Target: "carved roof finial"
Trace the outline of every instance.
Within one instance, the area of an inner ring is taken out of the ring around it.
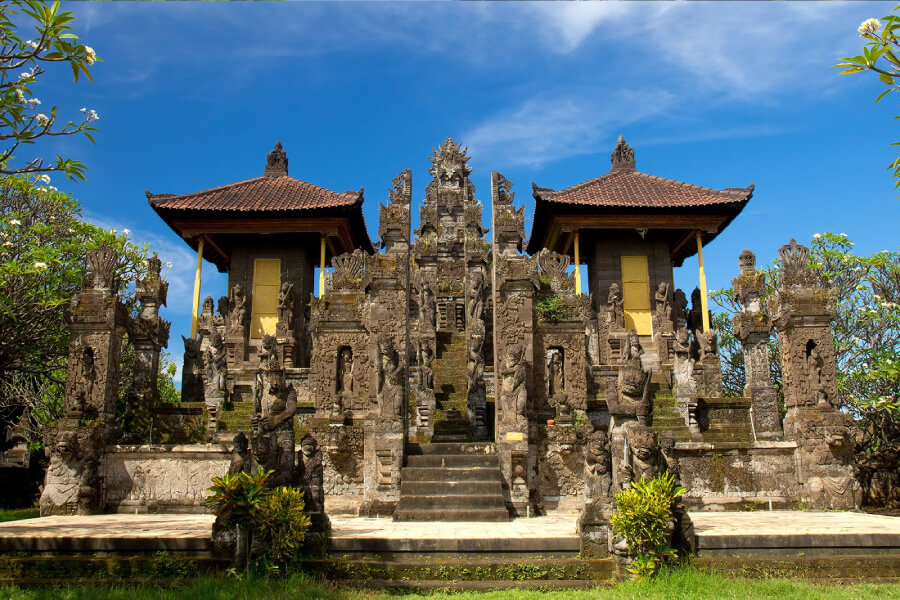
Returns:
[[[264,176],[271,177],[288,176],[288,159],[286,154],[283,149],[280,141],[277,141],[272,151],[267,154],[267,161]]]
[[[617,144],[611,156],[611,172],[628,171],[632,172],[636,170],[636,164],[635,160],[634,149],[626,143],[624,137],[620,135],[618,138]]]
[[[434,156],[428,158],[434,165],[428,170],[436,180],[446,183],[450,180],[455,180],[461,186],[461,181],[467,178],[472,169],[466,164],[470,158],[466,156],[467,148],[462,147],[454,141],[452,137],[448,137],[440,147],[433,150]]]

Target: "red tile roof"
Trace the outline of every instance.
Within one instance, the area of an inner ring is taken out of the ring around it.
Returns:
[[[534,186],[534,197],[538,200],[555,203],[590,206],[624,208],[677,208],[746,203],[752,195],[754,185],[744,188],[733,188],[718,190],[693,185],[631,170],[621,170],[608,173],[596,178],[559,191]]]
[[[263,176],[227,185],[182,195],[146,193],[149,200],[154,209],[204,211],[251,211],[255,212],[292,211],[351,206],[362,201],[362,191],[337,193],[288,176]]]

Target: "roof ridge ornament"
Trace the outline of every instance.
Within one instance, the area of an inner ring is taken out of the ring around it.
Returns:
[[[616,147],[611,155],[611,172],[634,172],[636,168],[634,149],[626,143],[624,138],[621,134],[618,138]]]
[[[286,153],[283,149],[281,141],[277,141],[272,151],[267,154],[267,161],[265,169],[264,176],[269,177],[288,176],[288,159]]]

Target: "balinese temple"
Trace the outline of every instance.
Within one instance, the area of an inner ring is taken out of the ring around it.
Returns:
[[[743,209],[752,196],[754,186],[716,190],[647,174],[637,171],[634,151],[621,136],[612,155],[610,172],[559,191],[532,185],[535,204],[532,229],[526,248],[528,253],[534,254],[545,248],[571,256],[573,261],[586,263],[588,271],[587,291],[593,295],[596,310],[606,304],[610,285],[620,285],[627,329],[635,329],[640,336],[652,336],[652,298],[662,283],[674,290],[673,267],[680,267],[686,258],[698,253],[701,257],[701,288],[705,288],[702,263],[702,248],[722,232]]]
[[[496,171],[490,174],[491,232],[481,225],[486,204],[478,200],[466,149],[449,138],[432,152],[418,230],[411,230],[412,169],[395,177],[379,210],[378,245],[370,241],[362,212],[363,192],[334,192],[288,176],[288,157],[277,143],[260,177],[188,194],[146,194],[153,209],[197,254],[192,331],[182,336],[185,347],[181,405],[159,405],[154,368],[169,328],[157,311],[167,298],[157,258],[138,288],[140,315],[129,317],[110,285],[116,257],[110,250],[91,253],[88,278],[70,308],[69,381],[59,439],[83,443],[77,464],[55,451],[41,501],[42,515],[79,511],[204,511],[205,488],[225,470],[271,470],[270,484],[303,487],[316,529],[325,530],[329,514],[390,515],[396,520],[495,521],[542,513],[577,513],[584,554],[607,555],[616,548],[608,527],[615,492],[667,470],[685,486],[684,504],[699,509],[746,505],[846,509],[857,505],[850,467],[853,452],[845,417],[836,407],[836,366],[829,308],[806,265],[808,250],[792,241],[778,252],[783,266],[774,318],[761,312],[759,300],[767,286],[749,249],[740,254],[733,286],[742,310],[733,318],[733,333],[745,352],[745,398],[722,397],[721,363],[706,304],[702,253],[751,200],[753,186],[715,190],[638,172],[633,151],[620,137],[608,173],[558,191],[534,186],[533,227],[526,242],[524,206],[516,206],[513,184]],[[128,415],[117,415],[119,353],[126,328],[138,355]],[[766,349],[774,321],[782,347],[785,417],[781,416]],[[673,269],[697,253],[701,276],[690,300],[674,286]],[[228,273],[228,296],[201,299],[203,260]],[[86,428],[84,415],[97,415],[104,427]]]

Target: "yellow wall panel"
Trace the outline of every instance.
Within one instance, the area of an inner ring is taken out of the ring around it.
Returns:
[[[265,334],[274,334],[276,329],[278,296],[281,272],[280,259],[254,259],[254,275],[251,320],[251,338],[260,338]]]
[[[622,279],[623,283],[622,289],[626,325],[628,329],[635,329],[639,335],[652,335],[650,305],[649,275],[647,255],[639,256],[621,256]]]

